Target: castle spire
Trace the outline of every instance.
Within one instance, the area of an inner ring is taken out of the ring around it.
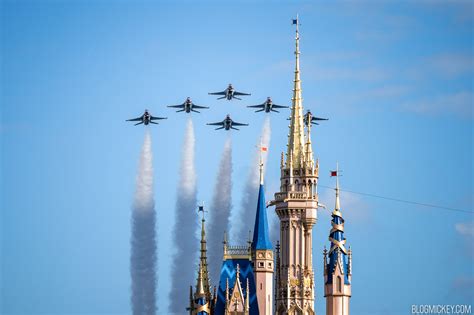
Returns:
[[[324,269],[326,306],[326,315],[333,315],[338,314],[341,315],[349,315],[349,300],[351,296],[351,287],[352,273],[351,269],[352,254],[352,250],[347,250],[345,246],[346,240],[344,236],[344,220],[342,216],[340,205],[339,170],[337,164],[336,171],[331,171],[331,177],[336,176],[336,186],[335,190],[336,194],[334,211],[332,213],[331,227],[329,238],[331,245],[329,252],[324,251]]]
[[[314,164],[312,154],[310,133],[305,143],[305,124],[303,114],[303,103],[300,74],[299,21],[298,17],[292,21],[296,25],[295,48],[295,64],[293,94],[288,138],[286,162],[280,171],[280,192],[275,193],[275,200],[270,203],[275,205],[275,209],[280,221],[280,245],[281,249],[279,255],[280,270],[276,271],[280,281],[276,282],[277,287],[276,300],[276,309],[280,312],[292,313],[292,305],[300,305],[302,314],[314,314],[314,275],[312,257],[312,230],[317,220],[318,198],[317,191],[318,169]]]
[[[297,15],[297,19],[292,22],[296,25],[295,48],[295,57],[296,61],[295,66],[295,72],[292,103],[291,112],[288,143],[287,154],[287,167],[299,168],[301,166],[301,161],[304,157],[304,127],[303,116],[302,95],[300,73],[299,57],[300,53],[299,46],[299,20]]]
[[[205,215],[204,204],[199,205],[198,212],[202,212],[201,227],[200,253],[200,274],[202,271],[202,283],[204,292],[209,300],[211,299],[210,285],[209,280],[209,274],[207,260],[207,245],[205,229]]]
[[[272,250],[272,246],[270,241],[266,209],[265,194],[263,180],[263,163],[261,158],[260,160],[260,182],[258,198],[254,229],[252,244],[252,250]]]

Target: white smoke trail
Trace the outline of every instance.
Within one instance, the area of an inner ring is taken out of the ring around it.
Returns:
[[[144,141],[141,153],[136,183],[136,189],[132,211],[132,215],[131,222],[132,226],[131,245],[131,276],[132,288],[131,301],[133,314],[147,314],[154,315],[156,312],[156,300],[155,296],[156,288],[156,248],[155,227],[156,215],[154,207],[153,188],[153,171],[152,160],[151,137],[148,130],[145,135]]]
[[[243,192],[241,203],[240,211],[234,214],[232,222],[236,224],[232,228],[232,239],[238,241],[242,244],[249,238],[249,230],[253,230],[258,196],[259,183],[259,162],[261,150],[259,149],[255,151],[249,170]],[[260,136],[257,141],[257,146],[261,146],[269,148],[271,135],[271,125],[270,116],[266,115]],[[266,166],[267,156],[267,152],[262,152],[262,159],[265,166]]]
[[[169,300],[173,302],[169,304],[169,313],[178,314],[183,314],[189,303],[189,286],[193,284],[196,277],[193,266],[189,263],[195,261],[196,255],[199,247],[196,235],[197,219],[196,211],[197,198],[195,161],[195,138],[192,118],[188,118],[182,150],[182,157],[180,171],[180,176],[178,184],[175,218],[175,224],[172,235],[175,242],[175,252],[173,257],[172,270],[172,287],[170,293]]]
[[[215,188],[209,215],[210,216],[208,248],[208,263],[210,267],[210,279],[214,284],[218,284],[223,255],[222,246],[224,231],[228,231],[230,214],[232,205],[231,199],[232,181],[232,144],[230,136],[226,140],[224,147],[215,184]]]

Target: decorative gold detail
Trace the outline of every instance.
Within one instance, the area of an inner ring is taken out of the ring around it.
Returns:
[[[295,278],[291,278],[290,281],[290,286],[299,286],[300,282],[299,279]]]

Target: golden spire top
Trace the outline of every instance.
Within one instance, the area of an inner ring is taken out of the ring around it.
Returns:
[[[288,168],[290,163],[295,168],[302,166],[301,161],[304,157],[304,129],[303,114],[302,95],[300,74],[299,57],[300,53],[299,46],[299,20],[297,15],[297,19],[292,22],[296,25],[295,48],[295,73],[293,93],[291,113],[291,120],[289,133],[287,157],[287,166]],[[291,156],[292,161],[289,160]]]
[[[307,131],[306,142],[305,147],[306,145],[305,152],[306,150],[305,155],[306,166],[310,168],[312,168],[314,165],[313,155],[311,139],[311,113],[309,110],[308,112],[305,117],[306,117],[307,122],[306,123]]]
[[[201,284],[203,287],[203,291],[209,299],[211,295],[210,290],[209,276],[207,260],[207,245],[205,229],[205,217],[204,202],[203,204],[198,206],[198,212],[202,212],[201,226],[200,255],[199,271],[199,275],[198,280],[200,277]]]
[[[201,263],[199,265],[198,277],[197,281],[195,297],[197,298],[201,297],[206,296],[206,294],[204,290],[203,279],[203,270]]]

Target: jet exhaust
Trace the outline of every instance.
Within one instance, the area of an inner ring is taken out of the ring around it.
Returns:
[[[131,304],[133,314],[147,314],[152,315],[156,314],[156,271],[157,255],[155,227],[156,215],[154,207],[153,188],[153,173],[152,158],[151,137],[148,131],[145,134],[136,180],[136,189],[132,209],[131,226],[132,224],[130,269],[131,277]]]
[[[182,150],[182,157],[180,169],[180,175],[177,190],[177,194],[175,218],[175,223],[172,236],[175,241],[175,251],[172,261],[172,277],[173,281],[169,296],[169,300],[173,302],[169,304],[169,313],[176,314],[183,314],[189,303],[189,298],[187,293],[190,285],[194,284],[196,275],[195,268],[190,268],[190,262],[195,262],[197,257],[198,241],[196,230],[198,226],[196,210],[197,200],[195,161],[195,139],[193,122],[190,116],[187,121]]]
[[[214,193],[209,214],[210,222],[208,230],[208,263],[210,267],[210,279],[215,285],[219,280],[220,269],[222,264],[222,244],[224,232],[229,230],[229,220],[232,204],[231,200],[232,180],[232,142],[229,135],[224,145],[224,147],[215,184]]]
[[[253,152],[255,152],[248,172],[243,192],[241,203],[240,210],[234,213],[232,222],[235,224],[232,227],[232,239],[237,240],[241,243],[249,238],[249,229],[253,229],[258,196],[258,191],[260,182],[259,179],[259,164],[260,154],[262,154],[262,159],[265,168],[268,152],[261,151],[260,147],[269,148],[271,135],[271,123],[270,116],[266,115],[262,128],[260,136],[257,141],[257,145],[259,148]]]

